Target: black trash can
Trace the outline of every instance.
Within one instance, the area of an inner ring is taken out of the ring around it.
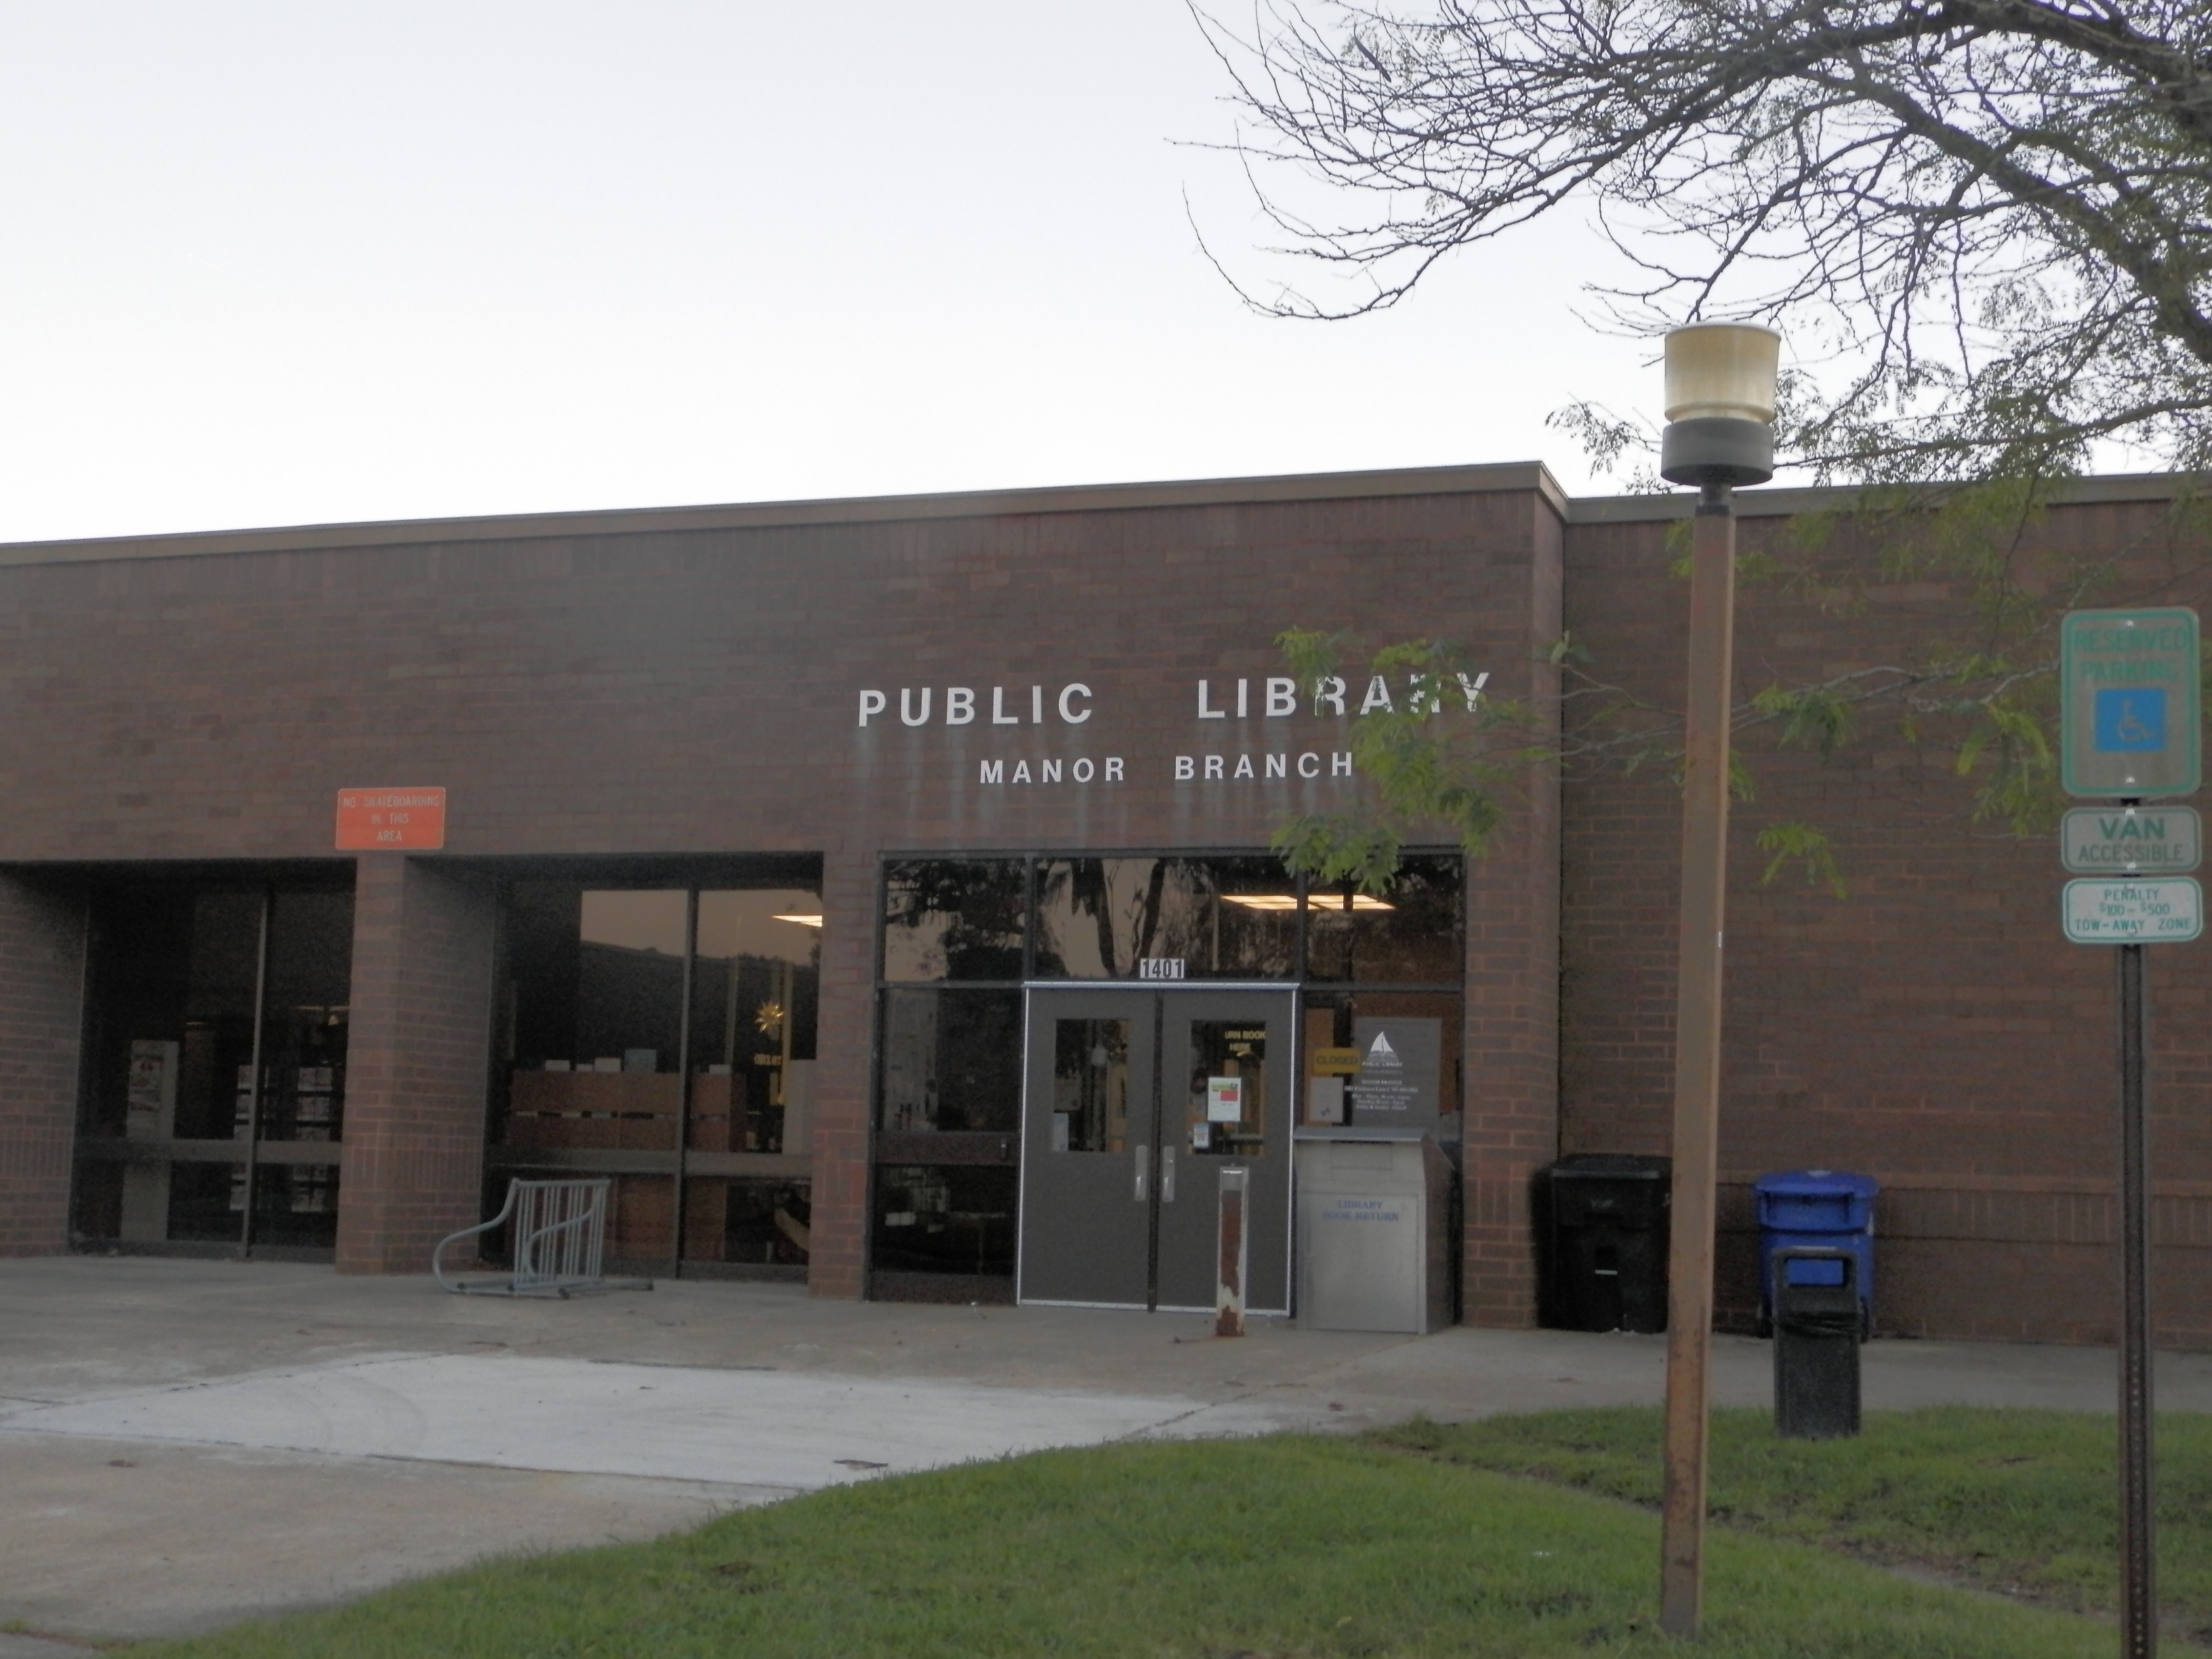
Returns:
[[[1776,1430],[1784,1437],[1818,1439],[1856,1437],[1861,1429],[1861,1381],[1862,1304],[1856,1280],[1861,1260],[1854,1249],[1844,1246],[1785,1247],[1774,1255],[1773,1352]]]
[[[1666,1328],[1671,1160],[1663,1157],[1620,1154],[1579,1154],[1560,1158],[1544,1172],[1545,1226],[1544,1294],[1546,1322],[1559,1329],[1659,1333]]]

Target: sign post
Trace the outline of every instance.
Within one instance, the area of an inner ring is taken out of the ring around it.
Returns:
[[[2145,965],[2142,944],[2128,944],[2118,948],[2121,1074],[2121,1156],[2122,1350],[2119,1387],[2120,1481],[2119,1533],[2123,1582],[2123,1652],[2127,1659],[2154,1659],[2157,1641],[2155,1577],[2154,1462],[2151,1340],[2148,1161],[2146,1091]]]
[[[2118,1401],[2123,1653],[2129,1659],[2151,1659],[2157,1650],[2150,1284],[2150,1201],[2147,1116],[2146,944],[2188,942],[2203,933],[2203,902],[2198,883],[2179,872],[2195,867],[2202,840],[2193,810],[2141,807],[2145,798],[2193,794],[2201,783],[2201,663],[2197,618],[2191,610],[2167,608],[2069,612],[2061,623],[2061,776],[2069,794],[2119,799],[2120,812],[2077,809],[2067,814],[2061,849],[2066,867],[2111,873],[2066,884],[2062,908],[2069,940],[2117,945],[2120,1049],[2121,1363]],[[2186,831],[2185,847],[2168,836],[2169,826]]]

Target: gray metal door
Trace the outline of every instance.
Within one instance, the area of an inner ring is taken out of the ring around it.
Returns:
[[[1149,1303],[1152,1212],[1156,1191],[1156,997],[1147,993],[1056,988],[1031,991],[1029,1000],[1017,1288],[1020,1301],[1143,1308]]]
[[[1161,1163],[1155,1303],[1158,1308],[1212,1310],[1216,1288],[1219,1171],[1233,1165],[1247,1170],[1248,1312],[1287,1314],[1290,1306],[1291,1170],[1294,1059],[1294,1000],[1291,993],[1194,990],[1161,995]]]
[[[1029,999],[1018,1295],[1022,1302],[1211,1310],[1214,1295],[1219,1170],[1232,1164],[1248,1170],[1248,1310],[1288,1312],[1294,1000],[1291,990],[1146,990],[1033,987]]]

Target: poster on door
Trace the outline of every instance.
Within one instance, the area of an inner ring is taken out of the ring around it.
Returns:
[[[1347,1086],[1351,1121],[1357,1127],[1387,1127],[1427,1130],[1438,1126],[1442,1021],[1435,1018],[1384,1017],[1355,1018],[1352,1045],[1360,1054],[1359,1069]]]
[[[127,1079],[125,1134],[129,1139],[166,1139],[173,1134],[179,1044],[173,1040],[136,1039],[131,1042]]]

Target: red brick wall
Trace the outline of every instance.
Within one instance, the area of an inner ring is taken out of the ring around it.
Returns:
[[[1559,794],[1556,770],[1547,765],[1530,769],[1525,803],[1503,832],[1491,857],[1469,863],[1468,979],[1466,998],[1465,1221],[1462,1316],[1468,1323],[1510,1327],[1535,1322],[1537,1294],[1529,1206],[1534,1173],[1556,1156],[1559,1146]],[[1559,523],[1547,512],[1536,517],[1523,647],[1529,665],[1526,692],[1547,728],[1556,728],[1558,676],[1548,658],[1563,627]]]
[[[872,1056],[871,1042],[859,1035],[874,1030],[875,914],[878,898],[878,862],[866,849],[855,848],[825,860],[823,898],[825,920],[820,965],[814,1177],[811,1197],[809,1285],[817,1297],[856,1297],[865,1293],[869,1195]],[[850,1034],[845,1041],[830,1040],[838,1033]]]
[[[21,805],[0,828],[0,862],[330,857],[333,793],[341,786],[442,784],[451,791],[447,856],[820,853],[827,872],[814,1223],[816,1289],[842,1296],[861,1290],[876,871],[883,850],[1261,848],[1284,816],[1345,802],[1352,787],[1336,779],[1177,781],[1174,757],[1336,750],[1346,731],[1333,717],[1263,718],[1258,684],[1282,666],[1273,638],[1291,625],[1353,631],[1371,643],[1440,633],[1470,643],[1498,696],[1542,696],[1542,650],[1557,633],[1556,518],[1526,479],[1509,489],[863,522],[593,532],[0,566],[0,689],[22,716],[0,731],[0,763]],[[437,1234],[473,1219],[484,1055],[474,901],[420,866],[369,860],[362,866],[339,1259],[348,1269],[416,1268]],[[1468,1084],[1480,1230],[1468,1261],[1483,1317],[1528,1317],[1525,1172],[1551,1152],[1556,809],[1540,778],[1474,879]],[[1121,757],[1124,782],[982,786],[979,761]],[[1026,715],[1030,686],[1089,685],[1088,721],[992,726],[988,689],[1003,685]],[[900,687],[975,687],[987,710],[973,725],[908,729],[896,720]],[[1199,719],[1199,678],[1221,707],[1239,677],[1254,683],[1246,718]],[[885,690],[892,708],[865,730],[856,719],[860,689]]]
[[[82,901],[11,876],[0,875],[0,1255],[52,1253],[65,1248],[78,1086],[86,917]]]
[[[820,813],[827,855],[811,1283],[817,1295],[858,1295],[863,1287],[870,1059],[865,1042],[837,1043],[830,1034],[871,1030],[880,851],[1261,847],[1283,816],[1345,799],[1334,785],[1176,783],[1172,756],[1341,748],[1344,726],[1332,720],[1264,720],[1258,713],[1259,684],[1281,667],[1273,637],[1288,626],[1349,629],[1371,643],[1438,634],[1471,641],[1497,695],[1547,703],[1546,652],[1559,633],[1558,520],[1533,493],[1049,518],[976,530],[908,526],[891,576],[898,603],[854,623],[849,645],[848,686],[884,686],[892,707],[863,732],[854,711],[823,753],[849,755],[848,794]],[[1528,1175],[1556,1148],[1556,804],[1548,776],[1537,776],[1501,831],[1497,855],[1471,870],[1466,1093],[1470,1181],[1469,1317],[1522,1324],[1533,1318],[1533,1269],[1527,1229]],[[1093,687],[1098,714],[1079,728],[905,732],[896,720],[901,684],[1062,685],[1073,680]],[[1127,757],[1130,783],[1084,792],[978,786],[978,761],[1055,752]],[[1252,683],[1249,717],[1200,720],[1194,684],[1203,675],[1219,708],[1240,677]]]
[[[449,855],[767,851],[943,845],[1095,848],[1261,844],[1284,811],[1342,798],[1330,779],[1207,791],[1173,781],[1173,754],[1280,740],[1326,746],[1330,721],[1197,720],[1194,685],[1280,672],[1272,636],[1290,624],[1349,629],[1374,641],[1449,632],[1497,664],[1492,690],[1525,693],[1538,496],[1527,491],[589,537],[0,567],[0,688],[25,716],[0,732],[0,756],[21,805],[0,830],[0,861],[330,857],[333,792],[367,781],[442,783],[450,788]],[[1087,724],[902,730],[895,715],[899,686],[1006,685],[1025,714],[1028,688],[1082,680],[1095,692]],[[1133,768],[1123,787],[984,790],[975,782],[977,758],[1047,753],[1124,754]],[[895,709],[860,731],[855,697],[864,685],[887,688]]]
[[[1273,635],[1290,625],[1469,640],[1500,695],[1547,699],[1544,649],[1567,628],[1597,675],[1662,708],[1678,705],[1686,593],[1668,574],[1664,523],[1559,524],[1534,490],[1514,489],[725,528],[550,530],[530,537],[0,566],[0,688],[20,716],[0,731],[0,768],[14,784],[0,862],[330,857],[331,794],[341,784],[446,784],[454,856],[818,852],[826,872],[813,1284],[827,1295],[862,1290],[875,878],[882,851],[1258,848],[1285,815],[1345,799],[1335,781],[1177,782],[1172,757],[1340,747],[1332,719],[1200,720],[1193,693],[1276,672]],[[1763,1169],[1862,1168],[1882,1179],[1879,1302],[1886,1329],[2077,1340],[2109,1329],[2114,1073],[2108,955],[2059,940],[2052,852],[1969,826],[1948,752],[1879,726],[1831,760],[1749,744],[1760,794],[1735,812],[1723,1130],[1724,1312],[1748,1316],[1748,1181]],[[1529,1317],[1528,1177],[1557,1150],[1666,1150],[1680,802],[1660,769],[1531,781],[1491,859],[1471,870],[1466,1030],[1468,1309],[1491,1322]],[[362,865],[340,1257],[348,1268],[418,1269],[434,1237],[476,1218],[489,971],[489,901],[447,866],[375,860]],[[59,1145],[74,1088],[76,911],[21,890],[0,905],[1,1030],[25,1034],[0,1150],[9,1249],[52,1248],[61,1237]],[[2162,1319],[2169,1340],[2212,1344],[2212,956],[2196,945],[2158,951],[2152,969]],[[1739,691],[1908,654],[1960,600],[1936,585],[1875,590],[1856,614],[1757,584],[1742,592]],[[2150,505],[2059,509],[2039,533],[2051,548],[2120,550],[2169,602],[2193,602],[2201,550],[2167,535]],[[1055,688],[1077,680],[1093,691],[1087,723],[901,726],[900,687]],[[1759,878],[1759,827],[1784,817],[1828,828],[1851,884],[1849,898]],[[1121,756],[1122,785],[984,786],[980,760]],[[860,688],[885,690],[892,707],[866,730],[855,720]]]
[[[357,878],[337,1260],[339,1272],[425,1272],[436,1241],[479,1220],[492,988],[493,896],[488,881],[392,854],[362,857]]]
[[[1724,1321],[1747,1323],[1757,1297],[1748,1182],[1761,1171],[1811,1166],[1864,1170],[1887,1183],[1878,1206],[1877,1326],[1902,1333],[2058,1340],[2103,1340],[2113,1330],[2118,1265],[2111,1243],[2118,1082],[2112,952],[2063,941],[2056,846],[1968,822],[1969,795],[1932,720],[1924,744],[1875,718],[1833,758],[1776,750],[1765,733],[1743,738],[1759,793],[1735,807],[1731,851],[1721,1164],[1737,1190],[1723,1195],[1721,1305]],[[1574,776],[1565,789],[1562,1139],[1567,1151],[1667,1151],[1680,799],[1661,769],[1636,776]],[[2201,944],[2152,951],[2154,1170],[2159,1185],[2160,1328],[2166,1341],[2212,1346],[2212,958]],[[1568,617],[1595,673],[1663,707],[1679,707],[1687,586],[1668,576],[1665,524],[1574,526],[1568,537]],[[1747,584],[1740,599],[1737,694],[1908,658],[1958,613],[1963,596],[1933,583],[1874,590],[1863,612],[1832,611],[1774,586]],[[2163,583],[2160,603],[2208,603],[2189,586],[2202,551],[2166,531],[2156,506],[2059,508],[2038,533],[2048,548],[2132,550],[2129,580]],[[1758,828],[1785,818],[1814,822],[1832,836],[1850,891],[1838,900],[1792,872],[1763,885]],[[1744,523],[1747,549],[1780,532],[1774,520]]]

